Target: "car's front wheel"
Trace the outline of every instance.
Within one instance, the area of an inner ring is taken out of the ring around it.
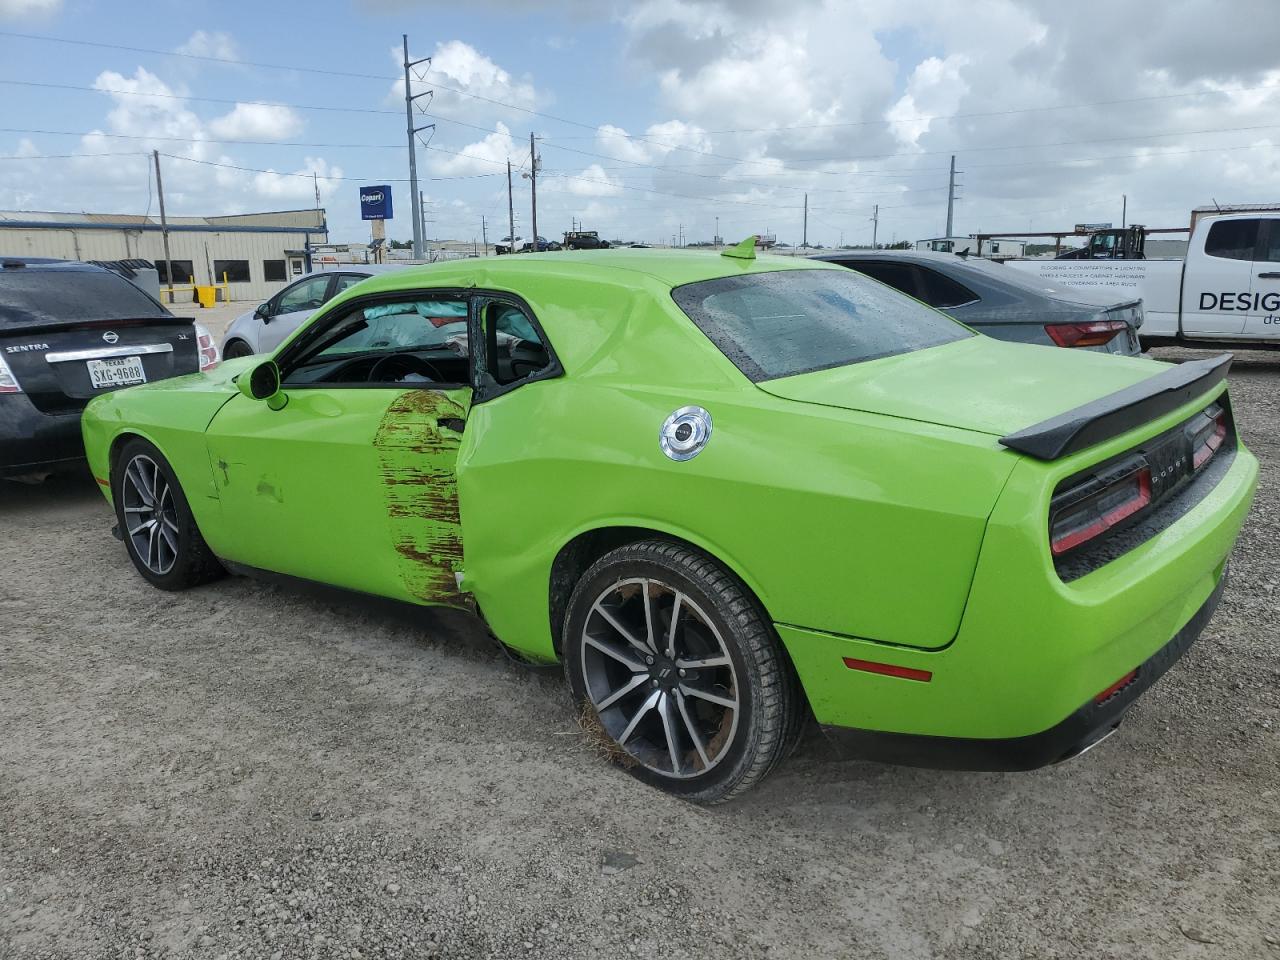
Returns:
[[[170,465],[153,445],[139,437],[127,442],[116,457],[112,480],[112,488],[120,534],[132,561],[140,574],[153,585],[165,590],[182,590],[214,579],[225,572],[207,546],[197,526],[186,498]]]
[[[227,342],[223,350],[223,358],[229,360],[252,355],[253,352],[249,345],[243,341],[238,339],[234,339]]]
[[[565,622],[564,653],[567,678],[588,730],[601,739],[610,757],[644,781],[691,800],[709,803],[725,801],[766,776],[794,742],[804,712],[798,682],[775,634],[741,583],[707,556],[678,543],[646,541],[623,546],[603,556],[583,575],[573,592]]]

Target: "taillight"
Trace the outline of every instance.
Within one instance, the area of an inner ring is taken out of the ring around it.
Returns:
[[[1096,476],[1056,497],[1050,522],[1051,549],[1055,556],[1059,556],[1105,533],[1149,504],[1152,497],[1151,470],[1143,464],[1115,480],[1101,481]]]
[[[1072,348],[1105,345],[1117,335],[1127,329],[1127,322],[1119,320],[1100,320],[1082,323],[1045,324],[1044,329],[1058,346]]]
[[[0,394],[21,393],[21,388],[16,378],[12,372],[4,358],[0,355]]]
[[[1198,428],[1192,438],[1191,447],[1193,454],[1193,469],[1197,470],[1210,460],[1222,445],[1227,435],[1227,418],[1225,410],[1219,408],[1216,413],[1211,410],[1205,412],[1206,423]]]
[[[211,333],[201,323],[195,323],[195,330],[197,337],[201,372],[205,372],[215,367],[220,361],[219,349]]]

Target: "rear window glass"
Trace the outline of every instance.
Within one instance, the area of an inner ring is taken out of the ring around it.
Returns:
[[[713,343],[752,381],[763,381],[922,349],[970,337],[972,333],[942,314],[851,271],[819,270],[789,270],[715,279],[689,284],[673,289],[673,299]]]
[[[118,320],[170,316],[167,311],[130,282],[113,273],[83,270],[44,270],[20,268],[0,270],[0,325],[19,325],[27,323],[56,323],[92,320]]]
[[[1218,221],[1211,225],[1206,241],[1205,250],[1207,255],[1222,258],[1253,261],[1258,232],[1259,221],[1255,219]]]

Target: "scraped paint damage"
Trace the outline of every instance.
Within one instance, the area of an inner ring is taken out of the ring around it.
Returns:
[[[400,576],[410,594],[428,602],[468,607],[471,601],[458,590],[455,573],[462,569],[463,556],[456,481],[456,465],[461,435],[438,425],[439,419],[465,419],[467,410],[447,393],[413,389],[398,396],[384,416],[374,437],[393,543],[399,555]]]

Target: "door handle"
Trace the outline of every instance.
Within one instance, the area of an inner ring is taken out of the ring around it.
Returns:
[[[1262,272],[1257,275],[1259,279],[1280,279],[1280,272],[1271,271],[1273,272]]]
[[[458,418],[446,417],[437,419],[437,425],[442,428],[458,433],[462,433],[465,428],[465,420]]]

